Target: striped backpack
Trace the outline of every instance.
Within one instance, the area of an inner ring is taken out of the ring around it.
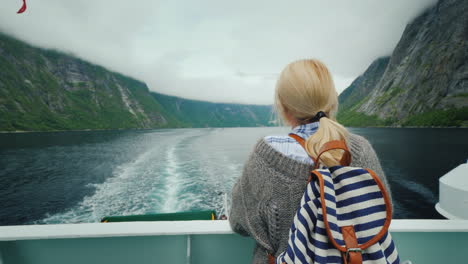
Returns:
[[[315,166],[311,174],[289,232],[289,239],[287,249],[276,258],[270,256],[270,263],[282,264],[311,263],[348,263],[352,264],[363,263],[400,263],[399,256],[388,229],[392,215],[391,202],[383,184],[373,171],[369,169],[350,167],[351,155],[344,141],[330,141],[322,147],[318,156],[314,160]],[[345,150],[339,166],[318,168],[320,157],[323,153],[333,149],[340,149]],[[304,147],[304,139],[294,134],[289,134]]]

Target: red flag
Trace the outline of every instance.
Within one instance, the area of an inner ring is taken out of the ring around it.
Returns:
[[[17,14],[20,14],[26,11],[27,8],[26,1],[27,0],[23,0],[23,4],[21,8],[18,10]]]

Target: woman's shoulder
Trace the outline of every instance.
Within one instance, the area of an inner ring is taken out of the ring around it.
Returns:
[[[304,161],[309,158],[307,154],[303,149],[295,140],[287,135],[270,135],[262,138],[258,139],[250,155],[250,159],[260,159],[272,165],[277,165],[278,160],[287,160],[291,159],[297,162],[310,165],[310,162]],[[354,158],[355,157],[366,156],[374,154],[375,152],[369,141],[363,136],[352,133],[350,133],[346,142]]]
[[[290,137],[286,136],[265,136],[265,137],[257,139],[257,141],[252,151],[252,154],[256,155],[265,156],[270,156],[281,155],[282,153],[277,151],[277,146],[284,145],[282,144],[291,142],[288,138]]]
[[[380,162],[376,152],[369,141],[365,137],[355,134],[351,134],[348,139],[347,144],[352,156],[352,166],[365,167],[370,168],[374,170],[378,170],[382,175]]]
[[[351,152],[359,152],[367,150],[372,148],[371,143],[364,137],[363,136],[352,133],[350,133],[346,142]]]
[[[260,166],[258,165],[266,166],[272,169],[282,173],[287,174],[302,172],[304,170],[310,170],[311,164],[292,158],[291,153],[295,154],[290,150],[286,153],[275,147],[275,143],[271,144],[271,142],[276,142],[276,144],[287,144],[285,143],[279,143],[282,142],[291,142],[290,147],[297,143],[298,149],[304,151],[297,142],[292,139],[289,141],[288,136],[268,136],[259,139],[255,145],[253,149],[247,162],[247,166]]]
[[[296,140],[292,138],[288,135],[283,135],[279,136],[265,136],[264,141],[277,151],[290,158],[299,162],[308,164],[312,164],[313,162],[312,160],[304,149]]]

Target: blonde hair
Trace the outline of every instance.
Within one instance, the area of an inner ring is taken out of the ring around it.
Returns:
[[[348,136],[348,131],[340,124],[335,119],[336,112],[338,107],[338,96],[330,73],[325,65],[317,59],[306,59],[293,62],[287,65],[281,74],[276,84],[275,99],[275,108],[281,118],[287,123],[294,124],[302,124],[304,120],[314,117],[319,111],[323,111],[327,116],[320,119],[318,131],[308,138],[305,143],[306,150],[309,155],[315,159],[319,153],[321,147],[327,142],[333,140],[345,140]],[[338,165],[342,155],[342,150],[332,150],[322,155],[319,162],[324,164],[328,167]]]

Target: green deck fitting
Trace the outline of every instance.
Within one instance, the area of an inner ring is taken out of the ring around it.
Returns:
[[[177,221],[200,220],[216,220],[216,212],[212,210],[205,211],[181,212],[176,213],[154,214],[137,215],[119,216],[107,216],[101,219],[101,222],[120,222],[143,221]]]

